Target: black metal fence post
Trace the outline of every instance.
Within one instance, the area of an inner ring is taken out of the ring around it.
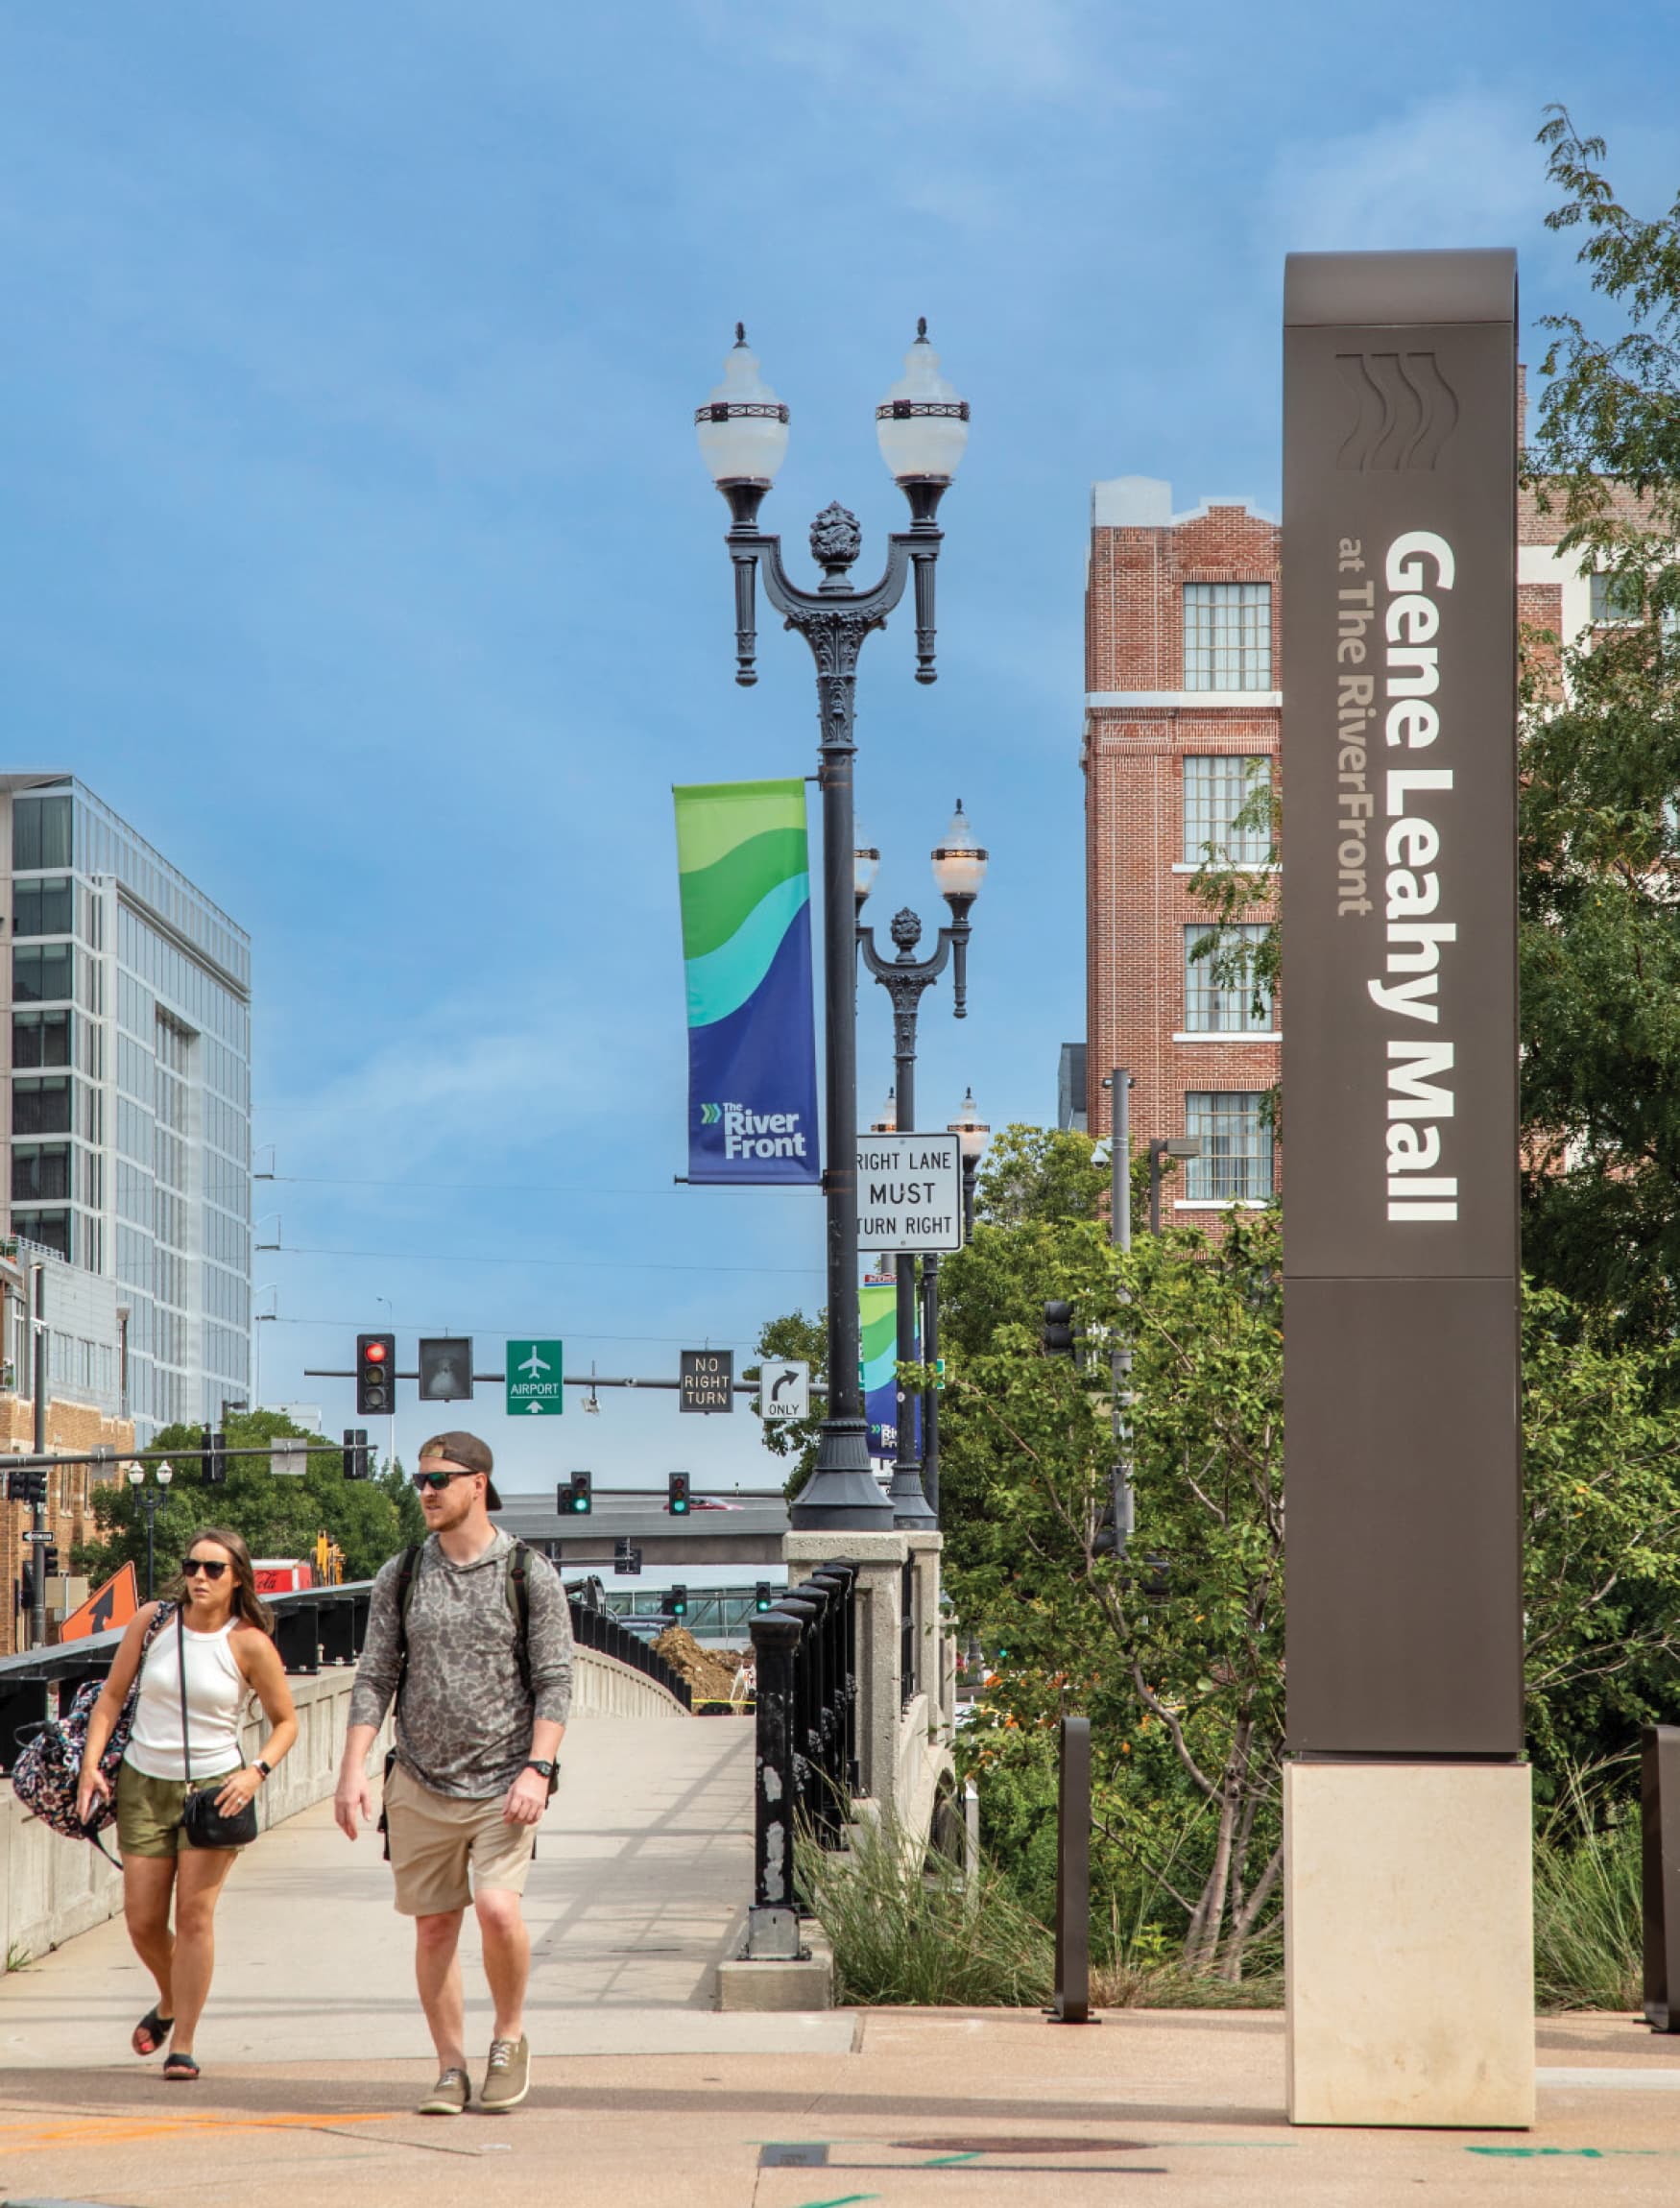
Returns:
[[[1656,2031],[1680,2034],[1680,1726],[1656,1726],[1644,1729],[1642,1743],[1642,1813],[1644,1951],[1644,2006],[1646,2023]]]
[[[803,1631],[803,1620],[795,1614],[775,1610],[753,1619],[751,1629],[756,1673],[755,1890],[749,1912],[747,1951],[748,1959],[797,1959],[800,1950],[800,1930],[794,1884],[796,1682],[796,1654]]]
[[[1080,1716],[1064,1716],[1061,1721],[1058,1822],[1058,1873],[1055,1928],[1056,1990],[1049,2019],[1064,2024],[1090,2024],[1090,1840],[1092,1807],[1091,1720]]]

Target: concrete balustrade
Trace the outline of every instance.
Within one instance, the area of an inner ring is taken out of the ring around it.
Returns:
[[[0,1950],[11,1963],[41,1955],[121,1912],[121,1875],[92,1845],[60,1836],[27,1814],[14,1797],[9,1781],[0,1780]],[[265,1831],[333,1793],[347,1726],[355,1668],[342,1665],[290,1680],[299,1719],[300,1740],[258,1796],[259,1814]],[[667,1689],[639,1671],[597,1651],[578,1648],[574,1672],[573,1719],[684,1717],[688,1715]],[[241,1729],[247,1758],[257,1754],[268,1728],[260,1713]],[[389,1741],[388,1724],[375,1742],[369,1767],[376,1772]],[[114,1826],[102,1836],[113,1856],[116,1851]]]

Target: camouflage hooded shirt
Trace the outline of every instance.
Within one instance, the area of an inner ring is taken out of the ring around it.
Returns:
[[[435,1534],[426,1540],[416,1563],[407,1614],[407,1663],[394,1725],[397,1759],[420,1783],[441,1795],[486,1800],[505,1792],[531,1755],[532,1724],[537,1717],[564,1723],[570,1708],[573,1649],[569,1606],[553,1565],[527,1548],[525,1559],[530,1692],[521,1677],[516,1622],[508,1584],[513,1539],[499,1527],[488,1548],[468,1564],[455,1564],[444,1552]],[[367,1636],[348,1722],[379,1727],[397,1689],[400,1554],[384,1564],[373,1584]]]

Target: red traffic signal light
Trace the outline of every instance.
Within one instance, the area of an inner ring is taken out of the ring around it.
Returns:
[[[388,1333],[357,1335],[355,1367],[357,1414],[361,1416],[388,1416],[395,1410],[395,1335]]]

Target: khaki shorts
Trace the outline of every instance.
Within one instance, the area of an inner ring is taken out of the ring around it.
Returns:
[[[189,1788],[185,1782],[149,1776],[126,1762],[120,1767],[116,1790],[117,1826],[119,1852],[123,1857],[170,1858],[188,1848],[182,1824],[183,1803]],[[193,1791],[219,1791],[228,1772],[208,1780],[193,1782]]]
[[[466,1908],[474,1890],[494,1887],[521,1894],[534,1850],[536,1827],[510,1822],[502,1815],[503,1795],[489,1800],[444,1796],[426,1788],[399,1764],[395,1764],[384,1788],[384,1803],[397,1912],[416,1916],[441,1914]]]

